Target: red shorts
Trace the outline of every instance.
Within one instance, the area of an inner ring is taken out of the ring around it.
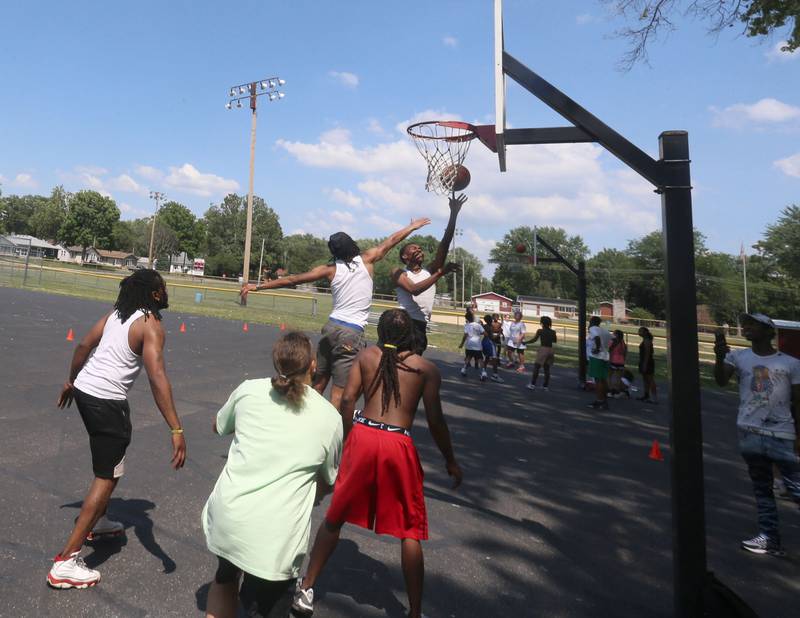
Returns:
[[[325,518],[333,524],[350,523],[402,539],[406,538],[425,540],[429,537],[423,490],[423,472],[412,438],[399,432],[390,432],[354,423],[345,445],[331,503]]]

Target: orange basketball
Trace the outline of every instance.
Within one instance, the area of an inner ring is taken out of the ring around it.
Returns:
[[[519,253],[525,253],[527,248],[524,243],[519,243],[520,244],[517,244],[515,250]]]
[[[444,186],[452,185],[452,191],[463,191],[469,184],[471,180],[471,176],[469,171],[465,166],[456,164],[448,166],[440,173],[440,180]]]

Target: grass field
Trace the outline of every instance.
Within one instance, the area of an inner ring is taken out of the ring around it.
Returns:
[[[246,308],[238,303],[238,283],[234,281],[202,279],[179,275],[166,275],[172,312],[202,315],[243,322],[266,324],[317,332],[326,321],[331,309],[331,295],[291,290],[251,293]],[[90,269],[54,262],[31,260],[26,270],[24,260],[0,259],[0,285],[113,302],[117,295],[119,280],[129,272]],[[463,320],[459,311],[437,310],[434,315],[434,328],[429,337],[430,345],[457,353],[462,334]],[[578,367],[578,333],[576,320],[554,321],[559,338],[557,361],[560,365]],[[713,334],[699,333],[701,378],[705,386],[714,386],[712,369],[713,355]],[[666,334],[664,329],[654,329],[657,378],[666,379]],[[608,325],[624,331],[629,344],[628,365],[636,368],[638,360],[638,344],[637,327],[632,325]],[[396,305],[389,300],[375,300],[372,307],[377,312]],[[733,346],[747,345],[743,339],[728,338]],[[375,339],[374,326],[367,329],[368,337]],[[533,332],[538,325],[529,322],[529,331]]]

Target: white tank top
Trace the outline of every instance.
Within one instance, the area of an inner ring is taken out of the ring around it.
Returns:
[[[134,353],[129,346],[128,336],[131,325],[144,314],[141,310],[136,310],[123,325],[116,311],[109,316],[106,322],[101,340],[93,355],[86,363],[74,381],[74,386],[81,391],[98,398],[109,400],[125,400],[129,390],[138,375],[142,365],[142,357]]]
[[[366,327],[373,294],[373,281],[360,255],[356,256],[350,263],[346,264],[342,261],[336,260],[336,273],[331,283],[333,308],[330,318],[342,321],[362,327]]]
[[[401,307],[407,311],[413,320],[422,321],[429,321],[432,311],[434,303],[436,290],[435,284],[423,292],[415,296],[400,287],[396,288],[397,300]],[[424,268],[415,273],[407,269],[405,273],[409,280],[414,283],[418,283],[432,276],[429,271]]]

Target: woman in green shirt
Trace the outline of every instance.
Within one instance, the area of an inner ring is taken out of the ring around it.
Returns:
[[[209,550],[219,558],[219,566],[208,595],[207,615],[219,618],[236,616],[237,595],[250,615],[287,617],[299,569],[307,551],[311,513],[318,482],[332,486],[337,475],[342,443],[342,421],[337,409],[310,387],[315,365],[311,343],[305,335],[292,332],[280,339],[273,348],[274,378],[245,381],[235,390],[217,414],[213,430],[220,435],[234,434],[227,461],[203,510],[202,523]],[[238,584],[243,573],[241,592]]]

